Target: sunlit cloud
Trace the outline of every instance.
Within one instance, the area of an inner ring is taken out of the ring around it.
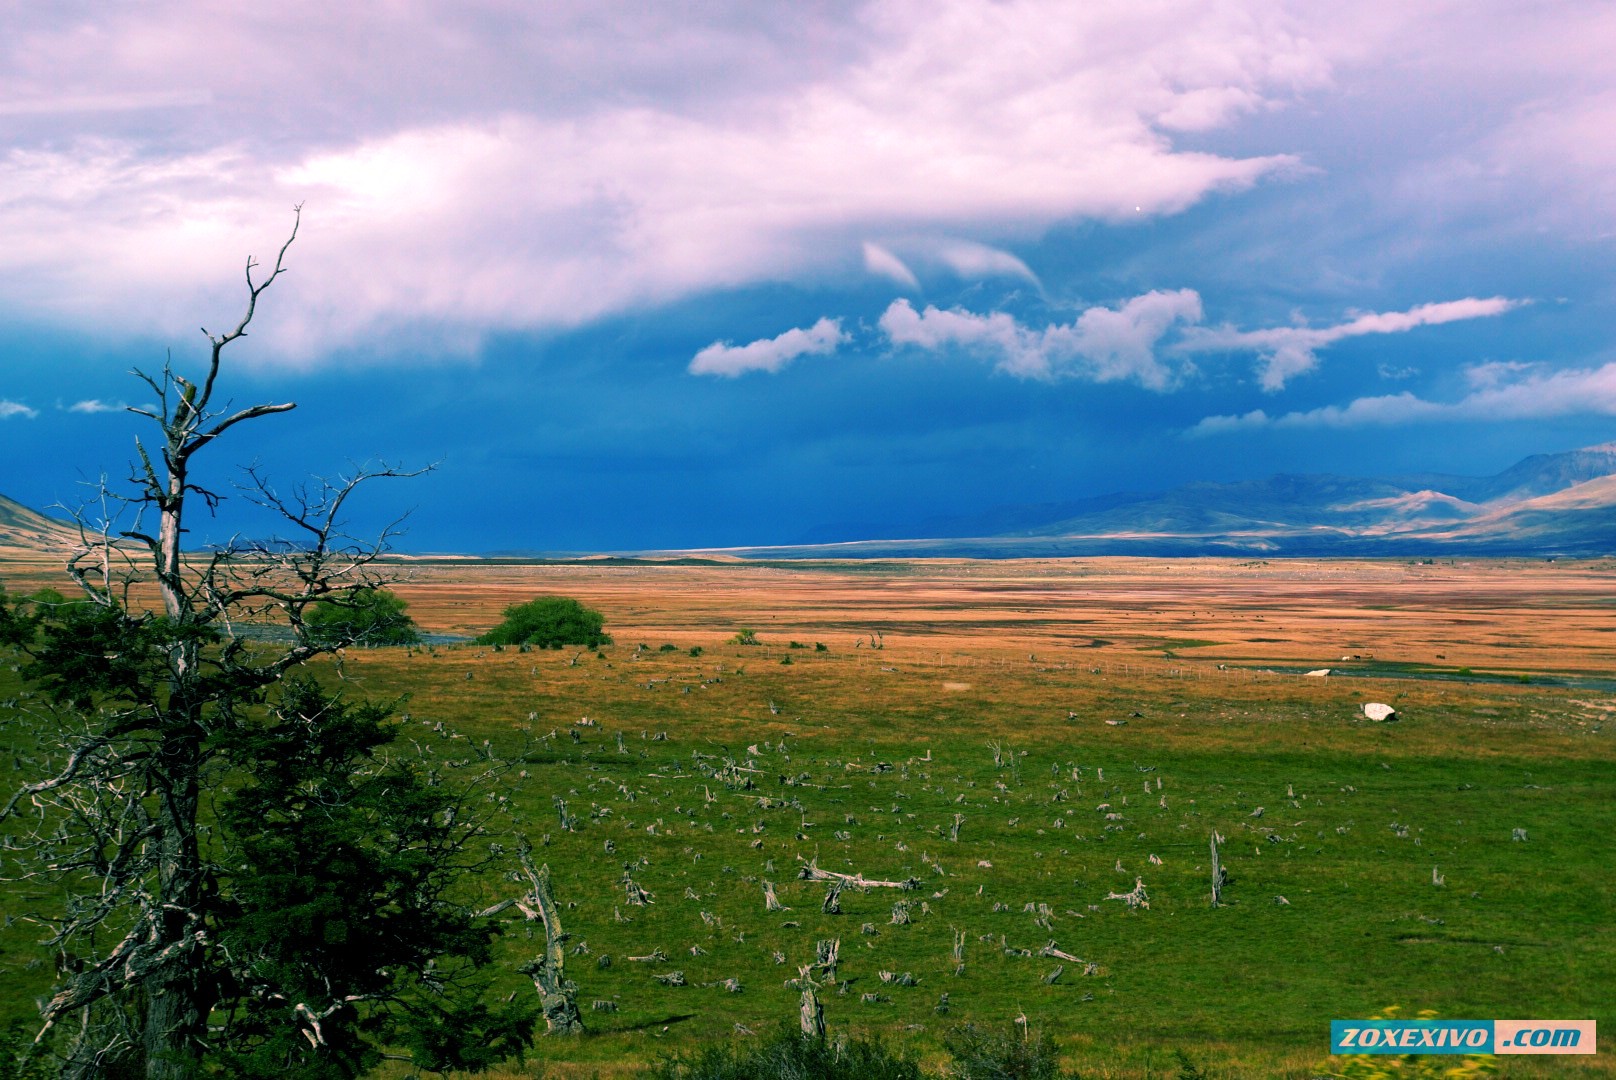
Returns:
[[[1545,372],[1534,366],[1520,378],[1506,381],[1503,371],[1514,365],[1481,365],[1487,373],[1473,384],[1480,388],[1453,402],[1428,401],[1408,392],[1359,398],[1343,406],[1329,406],[1271,416],[1261,409],[1239,415],[1205,417],[1186,433],[1192,436],[1222,435],[1264,428],[1348,428],[1399,425],[1427,421],[1550,419],[1577,415],[1616,416],[1616,362],[1598,367]]]
[[[175,6],[99,13],[97,35],[82,35],[78,20],[40,15],[16,21],[0,54],[14,80],[11,112],[41,117],[39,130],[0,153],[0,302],[104,333],[191,333],[200,314],[233,306],[229,269],[276,244],[285,206],[306,203],[306,223],[275,323],[259,329],[261,346],[281,359],[310,364],[340,346],[382,346],[406,333],[415,350],[466,346],[497,329],[565,327],[712,289],[833,274],[858,252],[856,235],[1034,237],[1057,222],[1170,214],[1297,169],[1300,160],[1282,149],[1240,156],[1177,147],[1172,132],[1209,130],[1327,83],[1331,62],[1274,2],[1233,10],[1212,0],[1134,7],[1072,5],[1053,0],[923,5],[914,0],[874,0],[730,21],[722,10],[684,20],[611,4],[493,5],[447,40],[440,6],[337,15],[311,2],[290,2],[248,18]],[[1026,263],[998,246],[977,240],[942,243],[935,256],[956,275],[1036,279]],[[892,261],[866,250],[866,267],[912,289]],[[46,121],[69,112],[81,118],[65,133]],[[276,71],[273,95],[248,73]],[[365,32],[375,47],[357,52],[343,44]]]
[[[22,417],[28,419],[35,419],[38,415],[37,410],[18,402],[4,399],[0,399],[0,420]]]
[[[866,270],[872,274],[888,278],[910,291],[919,291],[919,282],[912,270],[899,258],[886,248],[870,242],[864,242],[862,251]]]
[[[942,241],[934,247],[935,257],[959,276],[967,278],[1014,277],[1036,284],[1040,284],[1036,275],[1025,262],[1010,252],[979,243],[964,241]]]
[[[1231,352],[1251,351],[1258,354],[1260,386],[1268,392],[1282,390],[1288,381],[1317,367],[1319,351],[1339,341],[1364,335],[1401,333],[1420,327],[1476,318],[1496,316],[1520,306],[1523,301],[1497,297],[1424,304],[1401,312],[1366,313],[1334,326],[1316,328],[1296,326],[1257,330],[1240,330],[1232,327],[1200,328],[1187,332],[1180,348],[1192,352],[1226,351]]]
[[[958,349],[990,358],[1000,371],[1022,378],[1048,379],[1067,377],[1099,382],[1133,382],[1152,390],[1167,390],[1189,370],[1182,362],[1175,368],[1159,358],[1157,346],[1172,329],[1198,321],[1203,313],[1199,296],[1191,289],[1154,291],[1132,298],[1115,308],[1094,306],[1069,323],[1053,323],[1040,328],[1027,327],[1005,311],[981,315],[961,310],[942,310],[930,305],[919,312],[904,298],[890,304],[878,324],[893,344],[931,351]]]
[[[802,356],[831,354],[848,339],[837,320],[822,317],[812,327],[791,329],[773,338],[758,340],[742,346],[717,343],[708,346],[696,354],[688,369],[691,374],[735,377],[753,371],[777,372],[792,361]]]

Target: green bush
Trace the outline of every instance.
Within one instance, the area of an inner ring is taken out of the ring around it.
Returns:
[[[310,637],[323,646],[393,646],[418,644],[421,639],[416,623],[405,611],[407,603],[388,590],[377,588],[361,588],[342,598],[313,604],[303,615]]]
[[[761,644],[754,630],[748,629],[739,629],[729,642],[732,644],[747,646],[756,646]]]
[[[584,606],[576,600],[568,597],[548,596],[505,608],[504,621],[476,641],[481,644],[527,644],[555,649],[568,645],[578,645],[592,648],[611,643],[611,637],[603,632],[604,618],[599,612]]]
[[[758,1045],[711,1046],[692,1056],[676,1056],[663,1059],[649,1073],[653,1080],[925,1080],[918,1063],[876,1041],[840,1038],[828,1040],[805,1035],[789,1027],[784,1027]]]

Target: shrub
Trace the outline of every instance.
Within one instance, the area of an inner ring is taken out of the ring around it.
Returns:
[[[305,612],[304,618],[311,637],[321,645],[397,646],[418,644],[421,639],[416,623],[405,611],[407,603],[388,590],[379,588],[360,588],[341,599],[316,603]]]
[[[948,1069],[948,1075],[959,1080],[1066,1080],[1069,1074],[1061,1072],[1056,1048],[1051,1036],[1042,1032],[1021,1032],[1013,1024],[1004,1029],[987,1030],[971,1023],[954,1028],[944,1036],[944,1044],[954,1059]]]
[[[696,658],[703,655],[704,649],[700,646],[692,646],[689,650],[689,657]]]
[[[476,641],[480,644],[529,644],[558,650],[564,645],[577,645],[595,648],[612,640],[603,630],[604,616],[569,597],[548,596],[505,608],[504,621]]]
[[[662,1059],[649,1074],[655,1080],[840,1080],[925,1080],[917,1062],[889,1049],[879,1041],[840,1038],[828,1040],[804,1034],[784,1026],[759,1045],[712,1046],[691,1057],[678,1056]]]
[[[761,644],[756,635],[756,631],[749,629],[739,629],[729,642],[732,644],[747,646],[756,646]]]

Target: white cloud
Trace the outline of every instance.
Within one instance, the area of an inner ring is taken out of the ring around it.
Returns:
[[[88,414],[95,414],[127,411],[128,406],[122,402],[110,403],[95,399],[85,399],[67,407],[66,411],[75,413]]]
[[[1076,377],[1096,382],[1130,381],[1151,389],[1164,390],[1174,385],[1184,372],[1168,367],[1158,356],[1157,346],[1176,326],[1197,322],[1202,316],[1200,297],[1191,289],[1153,291],[1130,299],[1117,308],[1090,307],[1069,324],[1052,324],[1039,330],[1024,326],[1004,311],[981,315],[959,310],[943,310],[930,306],[917,313],[907,300],[896,300],[882,315],[879,325],[893,343],[931,350],[955,347],[992,357],[1000,370],[1024,378]]]
[[[0,419],[8,419],[19,416],[29,419],[35,419],[38,415],[37,410],[15,401],[0,399]]]
[[[889,278],[908,290],[918,291],[920,287],[916,276],[905,263],[890,251],[876,243],[864,242],[863,247],[864,264],[867,271],[873,274]]]
[[[1260,410],[1238,416],[1206,417],[1186,433],[1195,436],[1223,434],[1263,427],[1292,428],[1389,426],[1425,421],[1545,419],[1578,415],[1616,416],[1616,362],[1598,367],[1545,372],[1534,366],[1516,379],[1507,380],[1509,365],[1481,365],[1489,370],[1472,392],[1454,402],[1433,402],[1408,393],[1360,398],[1344,406],[1330,406],[1272,417]]]
[[[281,358],[307,357],[397,331],[434,327],[449,344],[498,328],[564,326],[711,288],[824,273],[845,262],[850,235],[1032,236],[1060,220],[1176,213],[1215,193],[1241,190],[1297,164],[1283,152],[1242,157],[1174,148],[1169,132],[1211,128],[1324,83],[1330,65],[1277,1],[1182,0],[1169,5],[1073,5],[1060,0],[965,0],[940,7],[914,0],[775,7],[722,3],[677,16],[626,3],[346,5],[338,12],[309,0],[290,0],[253,13],[171,4],[53,16],[45,5],[12,22],[0,54],[9,76],[6,108],[23,125],[0,154],[0,304],[112,333],[192,334],[200,313],[220,322],[236,313],[231,267],[278,242],[284,206],[307,201],[307,228],[259,340]],[[1032,277],[1025,264],[997,248],[962,244],[943,252],[960,273]]]
[[[761,339],[742,346],[732,346],[726,343],[713,343],[697,353],[688,368],[689,373],[733,377],[752,371],[777,372],[793,360],[804,355],[828,355],[850,338],[841,330],[839,320],[821,318],[808,329],[794,328],[770,339]]]
[[[1259,356],[1259,383],[1265,391],[1278,392],[1290,379],[1314,369],[1318,363],[1317,351],[1343,339],[1365,335],[1407,332],[1417,327],[1499,315],[1521,305],[1522,301],[1499,297],[1424,304],[1402,312],[1366,313],[1339,324],[1320,328],[1297,326],[1247,331],[1231,327],[1199,328],[1187,332],[1180,348],[1193,352],[1216,351],[1255,351]]]
[[[1001,276],[1016,277],[1040,285],[1038,278],[1025,262],[1010,252],[971,241],[944,241],[937,244],[935,251],[936,257],[958,275],[967,278],[985,278]]]

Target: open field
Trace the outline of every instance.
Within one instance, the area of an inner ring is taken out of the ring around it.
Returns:
[[[467,644],[351,652],[331,681],[372,697],[402,697],[408,734],[451,762],[485,739],[523,764],[504,789],[515,818],[501,826],[530,839],[552,871],[577,953],[568,962],[592,1034],[538,1047],[553,1075],[627,1075],[664,1052],[794,1019],[798,994],[783,983],[838,938],[841,962],[823,997],[831,1030],[878,1033],[940,1061],[940,1034],[962,1020],[1001,1024],[1024,1012],[1086,1076],[1174,1076],[1177,1048],[1220,1076],[1314,1076],[1325,1066],[1329,1019],[1430,1008],[1447,1017],[1598,1019],[1608,1045],[1616,1016],[1616,562],[1266,562],[1110,560],[687,565],[409,562],[399,592],[428,632],[467,636],[493,625],[505,605],[545,593],[569,594],[604,612],[615,644],[595,653],[498,651]],[[0,940],[8,1011],[44,989],[19,923]],[[1503,1059],[1511,1076],[1612,1075],[1616,1054],[1590,1058]],[[807,866],[920,886],[842,891],[839,914],[825,912],[826,884],[798,877]],[[0,568],[10,591],[61,584],[48,564],[15,560]],[[1210,839],[1216,831],[1229,877],[1222,907],[1210,906]],[[1371,700],[1395,705],[1401,721],[1374,725],[1359,710]],[[513,964],[536,949],[517,928],[505,940]],[[513,887],[494,879],[467,884],[495,900]],[[625,878],[652,894],[651,905],[630,904]],[[739,628],[755,630],[761,646],[728,644]],[[765,911],[765,882],[790,911]],[[1148,908],[1119,900],[1141,882]],[[688,986],[655,981],[679,970]]]

